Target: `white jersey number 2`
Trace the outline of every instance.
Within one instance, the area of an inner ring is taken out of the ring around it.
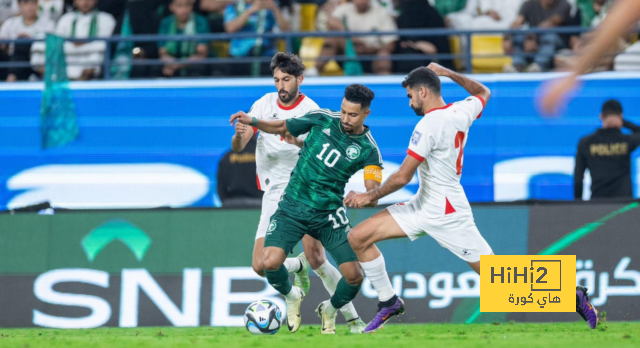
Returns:
[[[329,153],[324,160],[325,165],[329,167],[333,167],[337,162],[341,156],[340,152],[336,149],[332,149]],[[323,144],[323,149],[320,154],[316,156],[318,159],[323,160],[323,157],[325,153],[330,145],[330,143],[325,143],[327,144]]]

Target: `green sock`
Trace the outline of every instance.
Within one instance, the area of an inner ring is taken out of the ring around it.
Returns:
[[[289,274],[285,266],[281,264],[281,266],[278,270],[272,271],[268,270],[264,270],[266,277],[268,281],[277,291],[286,296],[291,291],[292,287],[291,282],[289,278]]]
[[[331,303],[334,308],[339,309],[345,305],[353,300],[357,295],[360,289],[360,286],[351,285],[342,277],[338,283],[336,290],[334,294],[331,298]]]

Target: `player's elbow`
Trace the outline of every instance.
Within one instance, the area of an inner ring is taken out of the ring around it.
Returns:
[[[486,105],[491,97],[491,90],[485,86],[483,86],[483,92],[479,95],[484,99],[485,105]]]

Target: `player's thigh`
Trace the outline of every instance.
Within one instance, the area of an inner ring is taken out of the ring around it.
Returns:
[[[348,238],[351,245],[356,249],[374,244],[377,242],[390,239],[402,238],[407,237],[407,235],[392,216],[388,210],[389,209],[384,209],[359,224],[348,233]]]
[[[321,242],[317,239],[309,235],[305,235],[302,240],[303,249],[306,257],[312,269],[316,269],[327,261],[324,247],[323,247]]]
[[[479,263],[481,255],[488,255],[492,254],[492,249],[479,232],[471,214],[466,215],[451,215],[425,222],[425,231],[439,243],[443,247],[447,248],[454,254],[463,260],[470,264]]]
[[[279,191],[268,191],[263,195],[260,218],[256,234],[256,240],[260,238],[264,238],[271,222],[271,218],[278,208],[279,203],[279,199],[282,193]]]
[[[264,248],[270,247],[274,247],[282,249],[286,255],[290,254],[299,241],[304,237],[307,231],[307,227],[306,222],[301,219],[298,213],[297,202],[290,200],[284,200],[280,202],[279,207],[272,217],[267,230],[264,243]],[[266,253],[262,260],[266,260]]]
[[[478,274],[480,274],[480,261],[476,261],[478,262],[468,262],[469,266]],[[494,253],[492,252],[488,255],[494,255]]]

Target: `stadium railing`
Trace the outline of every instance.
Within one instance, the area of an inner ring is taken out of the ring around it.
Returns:
[[[399,37],[447,37],[456,36],[464,38],[469,44],[473,35],[519,35],[552,33],[559,34],[581,34],[592,30],[592,28],[580,27],[557,27],[555,28],[540,28],[497,30],[474,30],[438,29],[405,29],[388,32],[340,32],[336,31],[320,32],[288,32],[259,34],[254,32],[228,33],[218,33],[191,35],[148,35],[112,36],[107,38],[77,39],[65,39],[71,42],[103,41],[107,43],[103,65],[104,79],[111,80],[111,66],[122,63],[115,62],[113,58],[114,48],[112,44],[132,41],[137,43],[148,42],[173,41],[225,41],[236,39],[258,38],[278,40],[284,40],[286,44],[286,51],[291,52],[293,47],[293,39],[312,37],[324,38],[331,37],[350,37],[395,35]],[[393,61],[404,61],[429,59],[434,60],[462,60],[467,74],[472,72],[472,58],[498,58],[509,54],[473,54],[471,45],[466,43],[463,53],[458,54],[446,53],[440,53],[431,55],[421,54],[392,54],[389,59]],[[179,64],[229,64],[263,62],[270,62],[271,58],[267,56],[259,57],[231,57],[227,58],[213,57],[196,61],[178,60]],[[148,66],[160,66],[167,63],[161,59],[133,59],[125,64]],[[0,62],[0,68],[10,68],[31,67],[30,62]],[[26,39],[8,40],[0,39],[0,45],[13,43],[18,44],[26,44],[44,40],[42,39]],[[356,59],[360,61],[372,61],[380,58],[375,55],[358,55]],[[354,60],[354,57],[341,55],[324,58],[339,61]],[[523,53],[524,57],[533,57],[536,53]],[[319,57],[314,60],[324,59]]]

